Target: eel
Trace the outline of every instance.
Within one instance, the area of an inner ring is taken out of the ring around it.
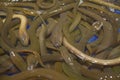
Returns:
[[[23,80],[28,78],[37,76],[44,77],[48,79],[55,80],[69,80],[69,78],[63,74],[60,73],[53,70],[47,69],[39,68],[37,69],[30,70],[28,71],[24,71],[13,76],[9,76],[6,78],[2,77],[4,78],[1,78],[1,80],[6,80],[4,79],[9,80],[17,80],[15,79],[19,80]]]
[[[39,7],[40,8],[44,9],[48,9],[54,7],[57,1],[58,0],[52,0],[52,4],[51,2],[46,2],[43,0],[37,0],[36,3]]]

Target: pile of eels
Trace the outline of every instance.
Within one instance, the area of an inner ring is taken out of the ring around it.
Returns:
[[[120,0],[0,0],[0,80],[120,80]]]

